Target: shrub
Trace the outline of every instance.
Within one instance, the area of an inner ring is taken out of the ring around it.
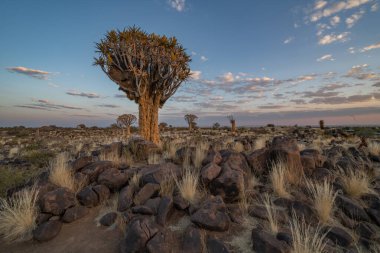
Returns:
[[[277,214],[275,210],[274,211],[274,206],[268,194],[265,194],[263,201],[265,207],[268,215],[269,227],[270,232],[273,234],[277,234],[279,229],[278,224],[277,218]]]
[[[19,192],[15,193],[12,198],[8,201],[0,197],[0,233],[6,241],[10,242],[13,241],[21,241],[30,239],[32,232],[36,226],[35,222],[38,214],[37,205],[37,201],[38,191],[36,187],[33,187],[24,189]]]
[[[199,184],[199,176],[197,172],[189,168],[185,168],[182,177],[182,178],[179,182],[176,178],[175,180],[178,190],[182,197],[190,203],[193,204],[197,203],[199,196],[198,186]]]
[[[73,192],[75,192],[79,191],[82,187],[82,182],[77,182],[75,179],[73,171],[69,168],[68,163],[68,154],[66,153],[62,153],[58,155],[57,155],[56,159],[51,163],[50,168],[49,180],[54,184],[63,187],[67,188]]]
[[[285,163],[281,161],[277,161],[277,162],[272,163],[272,170],[270,174],[270,179],[274,192],[280,197],[289,197],[290,195],[287,190],[287,184],[285,174],[287,173],[287,169]]]
[[[341,169],[341,178],[343,187],[345,192],[351,197],[355,198],[359,198],[363,195],[367,193],[371,193],[372,192],[371,185],[371,180],[369,176],[363,171],[358,169],[359,170],[349,170],[345,172]]]

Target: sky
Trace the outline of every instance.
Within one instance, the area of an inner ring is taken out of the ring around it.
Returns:
[[[228,115],[233,115],[238,126],[257,126],[272,123],[278,125],[317,125],[322,118],[326,125],[380,125],[380,0],[354,0],[316,1],[294,0],[283,1],[273,0],[217,0],[77,0],[54,1],[44,0],[1,0],[0,5],[2,12],[0,19],[0,127],[20,125],[35,127],[44,125],[73,126],[83,123],[89,126],[110,126],[119,115],[126,113],[138,114],[138,106],[133,101],[129,101],[112,81],[92,62],[96,55],[95,43],[100,41],[107,31],[136,25],[147,32],[176,37],[192,58],[190,65],[192,73],[191,79],[184,83],[159,112],[159,120],[175,126],[186,126],[184,115],[190,113],[198,116],[198,126],[210,126],[217,121],[222,125],[229,125]]]

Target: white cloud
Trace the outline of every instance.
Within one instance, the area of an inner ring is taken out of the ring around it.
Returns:
[[[191,55],[193,55],[193,56],[197,55],[197,53],[193,51],[192,50]]]
[[[364,15],[365,11],[363,10],[361,10],[361,11],[354,14],[347,18],[346,19],[345,23],[346,21],[347,28],[352,28],[359,19]]]
[[[199,71],[192,71],[190,72],[191,78],[191,79],[195,80],[199,80],[201,77],[201,73],[203,72]]]
[[[20,66],[18,67],[12,67],[6,68],[9,72],[21,74],[25,75],[38,79],[43,80],[47,80],[49,75],[53,73],[51,73],[46,71],[32,69]]]
[[[69,95],[74,96],[78,96],[90,98],[99,98],[101,97],[97,94],[95,93],[90,93],[80,92],[73,90],[69,91],[67,91],[66,94]]]
[[[310,21],[315,22],[325,17],[328,17],[340,12],[344,10],[347,10],[359,7],[360,6],[368,3],[372,1],[370,0],[345,0],[347,1],[342,1],[336,2],[325,8],[326,4],[321,7],[320,9],[313,9],[317,11],[315,12],[310,16]]]
[[[335,26],[339,24],[340,22],[340,17],[339,16],[335,16],[330,19],[330,24],[333,26]]]
[[[326,61],[334,61],[334,59],[331,54],[327,54],[325,55],[324,55],[316,60],[319,62]]]
[[[289,37],[282,42],[285,44],[287,44],[293,41],[294,39],[294,37]]]
[[[168,2],[172,8],[176,9],[178,12],[182,12],[185,8],[185,0],[169,0]]]
[[[376,3],[371,6],[371,10],[372,12],[376,12],[378,9],[379,8],[378,3]]]
[[[203,61],[204,62],[208,60],[208,58],[202,55],[200,58],[202,62]]]
[[[348,52],[351,54],[355,54],[356,52],[356,51],[355,47],[350,47],[349,49],[348,47]]]
[[[344,32],[340,34],[332,34],[326,35],[320,38],[318,44],[323,45],[332,44],[330,43],[339,42],[344,42],[348,40],[349,39],[348,36],[350,33],[348,32]]]
[[[229,72],[226,73],[222,76],[218,78],[223,82],[227,82],[229,83],[234,81],[235,80],[234,77],[233,73]]]
[[[327,1],[319,0],[321,1],[316,1],[314,6],[314,10],[318,10],[321,9],[327,5]]]
[[[360,50],[362,52],[371,51],[369,50],[378,49],[380,48],[380,41],[379,43],[373,44],[365,47]]]

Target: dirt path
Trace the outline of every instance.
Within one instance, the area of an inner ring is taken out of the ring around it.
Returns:
[[[95,220],[99,213],[99,208],[93,208],[87,216],[70,224],[64,224],[58,236],[48,242],[40,243],[35,241],[31,241],[15,244],[7,245],[0,241],[0,252],[9,253],[22,253],[26,252],[31,253],[115,253],[119,252],[119,245],[122,235],[121,231],[117,229],[108,229],[104,227],[97,227]]]

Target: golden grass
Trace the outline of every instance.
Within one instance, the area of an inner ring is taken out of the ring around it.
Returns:
[[[371,180],[370,178],[364,171],[360,170],[349,170],[345,172],[341,169],[340,172],[343,187],[345,192],[351,197],[355,198],[359,198],[363,195],[368,193],[372,193],[373,191],[371,188]]]
[[[149,154],[148,157],[148,164],[160,164],[162,160],[161,157],[161,155],[156,153],[151,153],[153,154]]]
[[[230,245],[235,249],[236,249],[236,252],[247,253],[252,253],[253,251],[252,246],[253,248],[252,240],[251,235],[252,237],[252,230],[257,224],[256,220],[252,217],[248,215],[244,216],[243,217],[242,229],[239,232],[232,236],[231,240],[227,243]]]
[[[236,151],[234,152],[238,152],[240,153],[244,151],[244,145],[240,142],[234,142],[232,145],[232,150]]]
[[[293,213],[292,219],[290,223],[290,227],[293,240],[293,244],[291,252],[294,253],[322,253],[326,245],[324,241],[325,237],[326,237],[327,233],[321,233],[321,226],[317,226],[314,230],[310,225],[307,225],[304,219],[299,220],[297,216]]]
[[[79,182],[77,183],[75,179],[73,171],[69,168],[68,163],[69,158],[67,153],[60,153],[62,154],[58,154],[54,161],[50,164],[50,168],[49,181],[58,186],[67,188],[73,192],[77,192],[81,186]]]
[[[270,173],[270,179],[274,192],[280,197],[284,197],[286,198],[290,196],[289,191],[288,193],[287,186],[286,177],[287,169],[285,163],[281,161],[277,161],[277,162],[272,163],[272,169]]]
[[[263,200],[264,208],[265,206],[268,215],[269,229],[272,234],[277,234],[279,230],[279,227],[277,219],[277,214],[275,210],[274,211],[274,207],[273,203],[268,194],[265,194]]]
[[[134,188],[138,188],[140,186],[141,180],[141,174],[139,173],[134,173],[132,177],[129,180],[129,185],[133,186]]]
[[[33,187],[24,189],[14,195],[11,199],[7,201],[6,199],[0,198],[0,234],[7,242],[18,241],[22,241],[26,240],[31,239],[32,233],[36,226],[35,222],[38,214],[37,203],[38,190],[34,185]]]
[[[254,146],[254,150],[260,149],[265,147],[266,146],[266,142],[270,139],[266,136],[262,136],[264,137],[261,137],[255,140]]]
[[[174,178],[175,177],[171,174],[168,175],[167,174],[161,182],[160,185],[160,190],[159,192],[160,196],[172,196],[176,185]]]
[[[200,169],[202,165],[203,160],[206,158],[209,147],[209,143],[207,142],[198,142],[196,146],[193,162],[196,169]]]
[[[319,218],[320,223],[325,224],[330,221],[334,206],[334,202],[338,192],[334,192],[332,185],[326,180],[322,183],[319,183],[306,181],[307,186],[313,200],[313,204]]]
[[[184,168],[181,181],[175,178],[174,179],[176,184],[179,192],[183,198],[192,204],[196,204],[200,197],[200,193],[198,188],[199,184],[199,176],[198,172],[189,168]]]
[[[380,143],[378,142],[376,142],[372,141],[368,143],[368,148],[369,152],[373,155],[380,155]]]

